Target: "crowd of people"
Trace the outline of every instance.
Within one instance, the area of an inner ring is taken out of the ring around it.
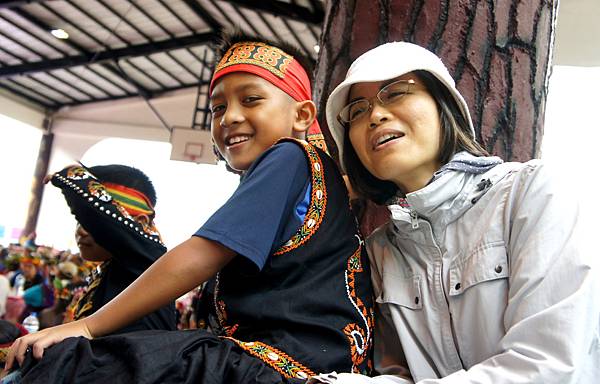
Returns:
[[[88,290],[89,284],[103,263],[85,260],[79,252],[55,249],[49,246],[35,245],[30,235],[21,242],[8,244],[4,246],[0,245],[0,318],[3,329],[1,334],[6,336],[0,340],[0,345],[5,347],[13,341],[15,333],[10,331],[18,327],[19,335],[28,332],[20,326],[24,319],[32,313],[39,319],[39,330],[72,321],[76,318],[76,309],[81,299]],[[193,329],[204,326],[197,313],[199,306],[200,289],[195,289],[177,299],[175,316],[177,329]],[[0,358],[4,356],[0,351]]]
[[[209,89],[214,146],[230,168],[242,174],[240,185],[227,202],[190,238],[167,252],[154,222],[156,197],[150,181],[140,171],[121,165],[89,167],[70,165],[47,179],[61,190],[78,223],[76,235],[82,258],[95,266],[68,322],[17,338],[7,354],[6,368],[12,370],[4,382],[48,383],[99,382],[171,383],[334,383],[339,384],[410,383],[594,383],[600,374],[600,307],[598,272],[582,235],[576,207],[566,187],[538,160],[517,164],[489,155],[479,143],[467,105],[441,59],[423,47],[402,41],[383,44],[357,58],[327,101],[327,123],[339,150],[341,170],[327,152],[311,97],[310,63],[293,47],[254,36],[224,36]],[[87,264],[56,254],[56,269],[39,270],[30,253],[22,256],[19,268],[43,294],[22,315],[48,304],[45,288],[76,286],[72,280],[62,285],[68,270]],[[389,207],[389,221],[363,241],[349,202],[349,190],[355,195]],[[175,325],[175,300],[188,292],[188,297],[180,303],[180,326]]]

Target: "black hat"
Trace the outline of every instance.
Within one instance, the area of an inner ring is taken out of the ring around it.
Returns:
[[[134,252],[153,261],[167,251],[163,243],[159,233],[152,221],[148,223],[140,223],[131,215],[125,205],[112,195],[102,181],[93,175],[91,171],[82,165],[73,165],[65,168],[51,177],[52,184],[61,189],[65,199],[76,219],[98,244],[114,255]]]

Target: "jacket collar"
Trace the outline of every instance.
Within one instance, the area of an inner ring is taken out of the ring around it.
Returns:
[[[460,171],[448,171],[423,188],[406,195],[407,207],[402,207],[398,205],[388,205],[392,221],[397,228],[405,231],[404,225],[411,223],[411,212],[426,220],[436,227],[443,228],[460,217],[478,201],[494,184],[508,173],[514,163],[501,163],[483,174],[473,174]]]

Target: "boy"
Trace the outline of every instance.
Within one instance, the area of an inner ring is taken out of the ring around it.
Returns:
[[[317,372],[348,370],[369,374],[371,365],[372,303],[368,262],[349,206],[346,188],[334,162],[321,150],[306,142],[284,137],[305,138],[307,133],[318,133],[307,70],[299,63],[291,48],[242,37],[226,43],[210,87],[213,141],[231,168],[245,172],[240,185],[226,204],[218,210],[194,236],[167,253],[116,299],[88,318],[20,339],[11,351],[9,367],[15,355],[21,363],[26,347],[32,346],[34,357],[43,359],[31,368],[28,364],[24,369],[28,381],[60,382],[72,378],[94,382],[108,377],[124,382],[273,383],[302,381]],[[212,306],[208,321],[219,338],[204,331],[147,332],[87,340],[105,334],[212,278],[208,290],[212,296]],[[43,353],[44,348],[71,336],[85,336],[66,340]],[[93,372],[87,365],[103,368]],[[90,364],[75,364],[78,359]]]
[[[87,261],[100,263],[91,275],[88,287],[82,297],[78,298],[73,315],[74,320],[81,319],[92,314],[111,300],[126,288],[166,251],[153,222],[155,214],[156,194],[154,187],[148,176],[138,169],[120,164],[113,164],[86,168],[82,166],[69,166],[51,177],[52,184],[61,189],[68,205],[78,221],[75,236],[81,257]],[[170,303],[112,333],[121,333],[133,331],[154,329],[175,330],[176,326],[174,302]],[[125,231],[124,221],[139,226],[139,231]]]

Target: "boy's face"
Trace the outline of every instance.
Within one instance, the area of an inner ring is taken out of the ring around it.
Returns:
[[[80,250],[81,257],[88,261],[99,262],[108,260],[113,257],[108,251],[96,243],[92,236],[78,223],[76,229],[75,236],[77,244]]]
[[[211,97],[212,124],[211,128],[213,140],[221,154],[233,169],[243,171],[248,169],[255,159],[282,137],[289,137],[293,135],[293,127],[296,117],[296,102],[287,94],[269,82],[256,75],[242,72],[236,72],[223,76],[214,87]]]

